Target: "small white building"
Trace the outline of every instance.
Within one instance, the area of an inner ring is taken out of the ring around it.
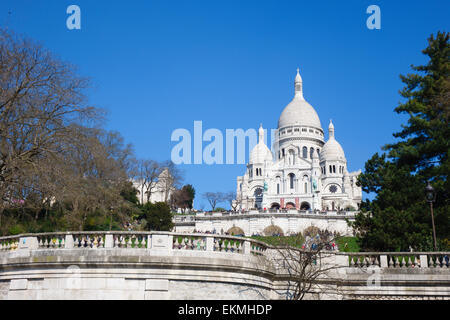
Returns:
[[[328,128],[328,141],[325,142],[325,137],[318,114],[312,106],[304,99],[302,79],[297,68],[297,74],[295,80],[295,95],[291,102],[284,108],[279,119],[273,146],[271,151],[264,142],[264,129],[260,126],[258,143],[251,152],[245,175],[237,177],[237,185],[236,200],[241,210],[248,210],[252,208],[263,209],[295,208],[299,210],[308,210],[333,211],[349,209],[358,209],[362,196],[361,187],[356,185],[357,178],[361,171],[347,172],[347,162],[343,148],[335,137],[335,129],[331,119]]]
[[[138,191],[137,195],[140,203],[143,204],[149,202],[153,203],[158,202],[164,202],[170,199],[170,197],[175,188],[173,184],[172,178],[168,170],[169,169],[164,169],[160,174],[156,180],[150,183],[147,183],[141,180],[133,181],[133,185]],[[149,201],[147,201],[147,194],[150,193]]]

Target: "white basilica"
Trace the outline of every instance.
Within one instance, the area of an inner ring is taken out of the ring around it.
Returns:
[[[361,171],[347,172],[347,163],[343,149],[335,137],[335,130],[331,120],[328,129],[328,141],[325,143],[324,134],[320,120],[316,111],[303,97],[303,90],[302,79],[297,68],[297,74],[295,80],[295,94],[293,99],[284,109],[279,119],[273,146],[273,154],[264,142],[264,130],[261,125],[259,129],[259,141],[250,154],[246,172],[243,176],[237,177],[237,185],[236,200],[241,210],[248,210],[253,208],[265,210],[272,209],[288,209],[329,211],[358,209],[362,196],[361,188],[356,185],[357,178]]]

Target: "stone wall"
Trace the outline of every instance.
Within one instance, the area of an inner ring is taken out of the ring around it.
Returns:
[[[199,215],[191,218],[191,223],[188,223],[175,220],[175,230],[178,232],[192,232],[195,230],[203,232],[212,232],[215,230],[217,233],[226,232],[233,227],[238,227],[242,229],[247,237],[256,234],[263,234],[265,228],[275,224],[282,229],[284,234],[302,233],[307,228],[311,226],[317,227],[321,229],[339,233],[342,235],[352,235],[352,230],[347,224],[346,219],[353,220],[355,215],[339,215],[334,212],[330,212],[326,214],[285,213],[250,213],[244,214],[216,214],[212,216]]]
[[[260,242],[245,238],[203,234],[182,234],[158,232],[139,233],[127,232],[75,232],[18,236],[0,239],[0,299],[121,299],[134,300],[151,299],[206,300],[287,299],[289,287],[283,278],[286,274],[277,262],[277,250]],[[448,260],[449,252],[415,253],[347,253],[323,252],[317,260],[317,264],[331,269],[319,277],[317,286],[312,288],[304,298],[312,299],[450,299],[450,265]]]

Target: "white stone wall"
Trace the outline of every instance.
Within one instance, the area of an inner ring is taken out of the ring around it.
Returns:
[[[268,298],[271,291],[271,270],[261,266],[257,257],[247,254],[185,250],[175,250],[167,249],[58,249],[18,250],[14,252],[0,252],[0,299],[27,300],[66,300],[101,300],[105,299],[120,300],[203,299],[240,299],[261,299]],[[16,267],[9,268],[9,264]]]
[[[61,299],[117,299],[124,300],[161,299],[208,300],[282,299],[286,273],[285,264],[276,259],[281,255],[276,249],[254,240],[238,237],[160,232],[137,233],[141,236],[146,234],[149,240],[144,248],[131,247],[118,240],[124,234],[132,236],[137,234],[120,232],[95,232],[90,235],[105,235],[104,246],[76,247],[72,238],[82,233],[41,234],[35,237],[29,235],[0,238],[0,299],[30,299],[34,300]],[[316,279],[319,284],[323,280],[321,288],[313,287],[307,299],[355,299],[373,297],[411,298],[424,297],[432,299],[450,299],[450,267],[447,262],[450,252],[358,253],[321,252],[316,266],[322,266],[328,270]],[[59,247],[57,241],[43,242],[41,238],[52,239],[63,234],[67,241]],[[398,256],[414,258],[405,264],[398,260]],[[248,228],[261,220],[250,218]],[[287,228],[295,228],[287,218]],[[200,241],[204,247],[194,245],[194,241]],[[18,240],[16,245],[10,246],[13,238]],[[297,220],[291,219],[294,226]],[[321,289],[325,283],[326,290]],[[185,243],[181,247],[176,244]],[[209,222],[216,223],[217,219]],[[224,240],[229,241],[222,245]]]
[[[301,233],[307,228],[311,226],[317,227],[321,229],[339,233],[344,236],[351,236],[353,232],[351,227],[349,227],[343,216],[332,215],[326,216],[293,214],[289,215],[288,214],[276,214],[234,215],[228,216],[208,217],[197,218],[195,221],[195,226],[184,227],[176,227],[177,232],[192,232],[194,229],[203,232],[211,232],[215,229],[218,234],[222,231],[226,232],[231,228],[235,226],[244,230],[246,236],[250,236],[253,234],[262,234],[265,228],[272,225],[276,225],[282,229],[284,234]],[[346,217],[350,220],[353,220],[353,217]]]
[[[170,284],[171,299],[180,300],[196,300],[200,299],[211,300],[220,300],[224,299],[237,300],[268,300],[271,296],[271,291],[266,289],[248,285],[234,284],[226,284],[219,282],[205,282],[195,283],[195,290],[193,290],[193,285],[192,281],[171,281]]]

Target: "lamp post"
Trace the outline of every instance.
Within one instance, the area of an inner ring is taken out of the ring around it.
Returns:
[[[112,220],[114,207],[112,205],[110,208],[110,216],[109,231],[113,230],[112,229]]]
[[[432,220],[433,236],[434,242],[434,250],[437,251],[437,247],[436,236],[434,220],[433,209],[433,202],[434,202],[436,198],[436,194],[434,189],[431,185],[429,181],[425,189],[426,193],[426,198],[428,203],[429,202],[430,203],[430,207]]]

